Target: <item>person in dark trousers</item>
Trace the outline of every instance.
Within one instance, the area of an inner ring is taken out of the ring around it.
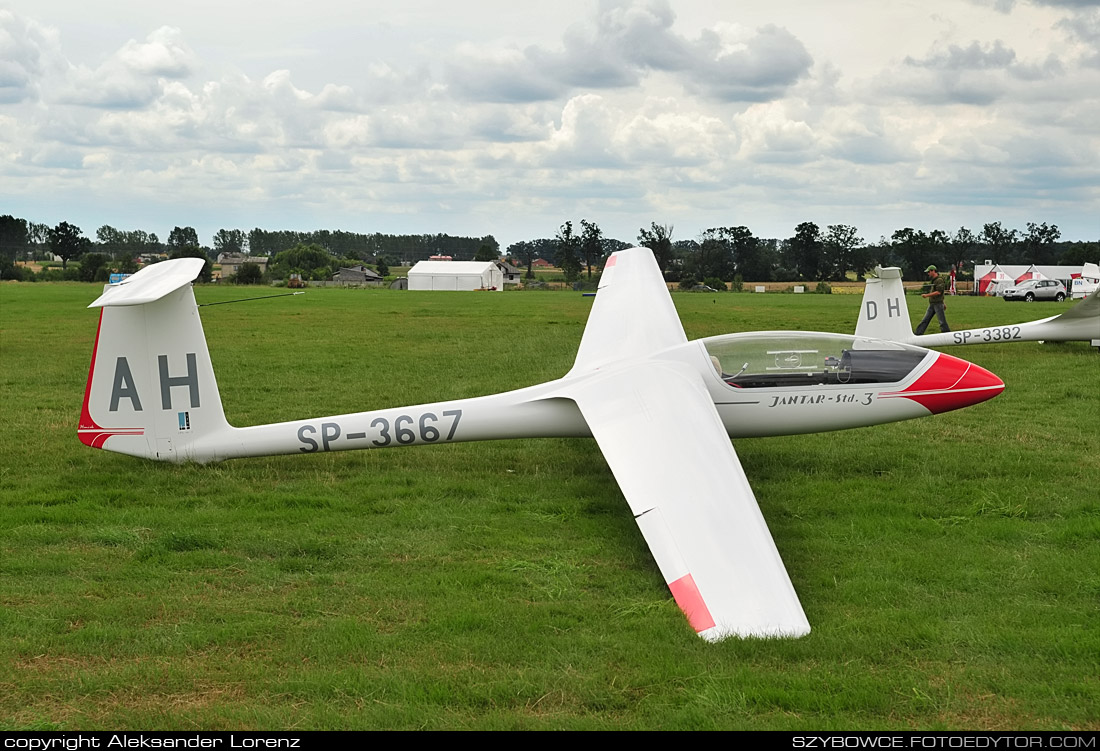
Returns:
[[[925,270],[931,280],[931,288],[929,292],[921,296],[929,300],[928,308],[922,320],[918,325],[914,333],[919,336],[924,333],[933,316],[937,317],[941,332],[949,332],[950,328],[947,322],[945,314],[945,299],[947,283],[943,276],[939,276],[936,265],[929,265]]]

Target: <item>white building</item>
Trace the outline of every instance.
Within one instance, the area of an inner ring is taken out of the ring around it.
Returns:
[[[484,289],[502,291],[504,286],[504,276],[497,262],[461,261],[419,261],[408,273],[408,290],[456,291]]]

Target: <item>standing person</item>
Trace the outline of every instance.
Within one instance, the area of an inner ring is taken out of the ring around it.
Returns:
[[[915,330],[917,336],[923,335],[933,316],[937,317],[941,332],[949,332],[950,330],[945,314],[945,304],[946,282],[944,278],[939,275],[935,265],[929,265],[925,270],[931,280],[931,291],[921,296],[929,300],[929,305],[924,317]]]

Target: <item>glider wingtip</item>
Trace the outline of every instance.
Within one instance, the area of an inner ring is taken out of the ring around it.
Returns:
[[[791,639],[804,637],[811,632],[811,627],[807,621],[800,622],[765,626],[726,625],[718,624],[711,628],[698,632],[699,636],[712,643],[731,638],[748,639]]]

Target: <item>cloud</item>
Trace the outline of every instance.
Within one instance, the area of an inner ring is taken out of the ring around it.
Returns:
[[[1017,55],[1012,49],[1006,48],[1001,40],[996,40],[992,46],[988,47],[975,41],[965,48],[952,44],[945,50],[940,49],[932,51],[925,59],[917,59],[907,56],[904,61],[906,65],[941,70],[979,70],[1008,68],[1015,60]]]
[[[163,26],[148,35],[146,42],[140,43],[131,39],[117,52],[115,57],[121,65],[139,75],[158,76],[169,78],[183,78],[191,73],[194,63],[194,54],[182,40],[182,32],[178,28]]]
[[[696,46],[696,62],[686,85],[689,90],[698,91],[724,101],[757,102],[780,98],[789,87],[808,74],[814,60],[801,42],[785,29],[772,25],[767,25],[748,35],[742,33],[731,49],[721,34],[714,32],[704,32]]]
[[[70,65],[64,80],[59,84],[55,96],[59,102],[92,107],[116,109],[137,109],[148,105],[158,96],[166,82],[186,78],[193,72],[194,53],[182,42],[180,29],[162,26],[148,35],[146,41],[141,43],[131,39],[99,66],[92,68],[82,65]]]
[[[1050,81],[1064,78],[1067,70],[1060,58],[1052,53],[1039,60],[1021,60],[1015,51],[999,39],[991,43],[973,41],[965,45],[935,43],[926,55],[921,57],[906,56],[900,64],[883,70],[874,77],[869,90],[876,96],[895,98],[931,105],[963,104],[975,106],[988,106],[996,102],[1022,97],[1047,98]]]
[[[647,75],[666,72],[688,92],[724,101],[765,101],[781,95],[789,87],[807,74],[814,61],[802,43],[787,30],[770,24],[751,31],[727,24],[704,31],[693,41],[673,31],[674,15],[666,1],[658,0],[647,3],[605,3],[592,23],[572,25],[563,36],[562,49],[554,50],[535,45],[524,48],[486,50],[467,46],[460,47],[443,75],[448,89],[459,99],[497,102],[529,102],[555,99],[581,91],[599,91],[636,87]]]
[[[32,20],[24,19],[5,9],[0,9],[0,105],[38,99],[40,95],[38,82],[49,69],[56,66],[60,59],[58,38],[56,32]]]

